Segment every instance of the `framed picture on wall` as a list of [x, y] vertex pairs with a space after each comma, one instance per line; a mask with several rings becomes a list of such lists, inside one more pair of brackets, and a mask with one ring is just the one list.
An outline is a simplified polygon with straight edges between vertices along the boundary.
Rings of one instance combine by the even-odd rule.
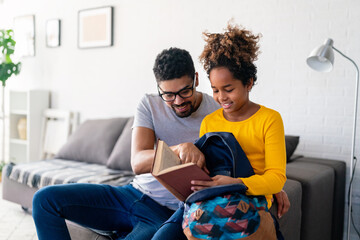
[[90, 9], [86, 9], [78, 11], [78, 48], [108, 47], [113, 45], [113, 7], [109, 7], [105, 7]]
[[35, 56], [35, 16], [33, 15], [28, 15], [24, 16], [14, 17], [14, 39], [16, 42], [16, 49], [15, 54], [21, 57], [34, 56]]
[[59, 47], [60, 45], [61, 37], [60, 39], [61, 29], [61, 23], [60, 19], [51, 19], [46, 22], [46, 46], [49, 47]]

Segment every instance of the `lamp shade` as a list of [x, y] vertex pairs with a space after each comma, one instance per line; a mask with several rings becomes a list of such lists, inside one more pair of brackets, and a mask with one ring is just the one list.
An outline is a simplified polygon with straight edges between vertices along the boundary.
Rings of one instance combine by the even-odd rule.
[[307, 62], [308, 66], [317, 71], [324, 72], [330, 72], [332, 69], [334, 61], [333, 44], [333, 40], [329, 38], [329, 39], [326, 40], [324, 44], [316, 48], [312, 51], [310, 55], [307, 59]]

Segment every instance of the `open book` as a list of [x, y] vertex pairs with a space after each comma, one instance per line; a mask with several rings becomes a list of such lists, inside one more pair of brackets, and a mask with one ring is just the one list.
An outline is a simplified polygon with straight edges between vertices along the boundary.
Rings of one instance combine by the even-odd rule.
[[186, 198], [193, 192], [191, 189], [191, 180], [211, 180], [210, 176], [203, 170], [194, 163], [189, 163], [181, 164], [181, 160], [179, 158], [169, 147], [164, 141], [158, 139], [155, 155], [151, 172], [154, 177], [176, 197], [181, 201], [185, 201]]

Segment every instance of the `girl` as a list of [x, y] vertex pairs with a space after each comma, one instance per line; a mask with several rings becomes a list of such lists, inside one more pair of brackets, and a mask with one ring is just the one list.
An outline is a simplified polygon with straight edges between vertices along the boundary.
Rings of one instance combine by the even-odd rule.
[[253, 62], [257, 59], [259, 35], [254, 35], [249, 31], [236, 26], [229, 25], [223, 34], [216, 34], [204, 33], [206, 44], [200, 58], [208, 74], [213, 92], [213, 98], [220, 104], [222, 108], [206, 116], [202, 122], [200, 130], [200, 137], [208, 132], [231, 132], [244, 150], [256, 174], [247, 178], [236, 178], [220, 175], [213, 177], [213, 181], [192, 181], [194, 191], [214, 186], [238, 183], [243, 183], [247, 188], [246, 195], [265, 195], [269, 209], [272, 203], [272, 195], [281, 191], [286, 180], [286, 154], [283, 122], [279, 113], [273, 110], [249, 100], [249, 94], [257, 79], [257, 69]]

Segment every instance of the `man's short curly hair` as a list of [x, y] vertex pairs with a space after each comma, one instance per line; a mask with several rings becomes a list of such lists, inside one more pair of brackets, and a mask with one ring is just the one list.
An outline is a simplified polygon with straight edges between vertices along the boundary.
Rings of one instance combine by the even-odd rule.
[[182, 49], [176, 48], [170, 48], [162, 51], [156, 58], [155, 63], [153, 69], [157, 82], [174, 79], [175, 78], [180, 78], [186, 75], [193, 79], [195, 75], [195, 69], [193, 61], [188, 51]]
[[259, 47], [257, 44], [260, 37], [260, 35], [255, 35], [251, 32], [236, 25], [232, 27], [229, 23], [224, 33], [215, 33], [213, 34], [205, 32], [203, 33], [206, 44], [202, 53], [199, 58], [201, 63], [204, 65], [204, 68], [208, 75], [213, 68], [222, 67], [228, 68], [235, 78], [242, 81], [244, 85], [247, 85], [252, 78], [255, 84], [256, 81], [257, 68], [253, 62], [257, 59]]

